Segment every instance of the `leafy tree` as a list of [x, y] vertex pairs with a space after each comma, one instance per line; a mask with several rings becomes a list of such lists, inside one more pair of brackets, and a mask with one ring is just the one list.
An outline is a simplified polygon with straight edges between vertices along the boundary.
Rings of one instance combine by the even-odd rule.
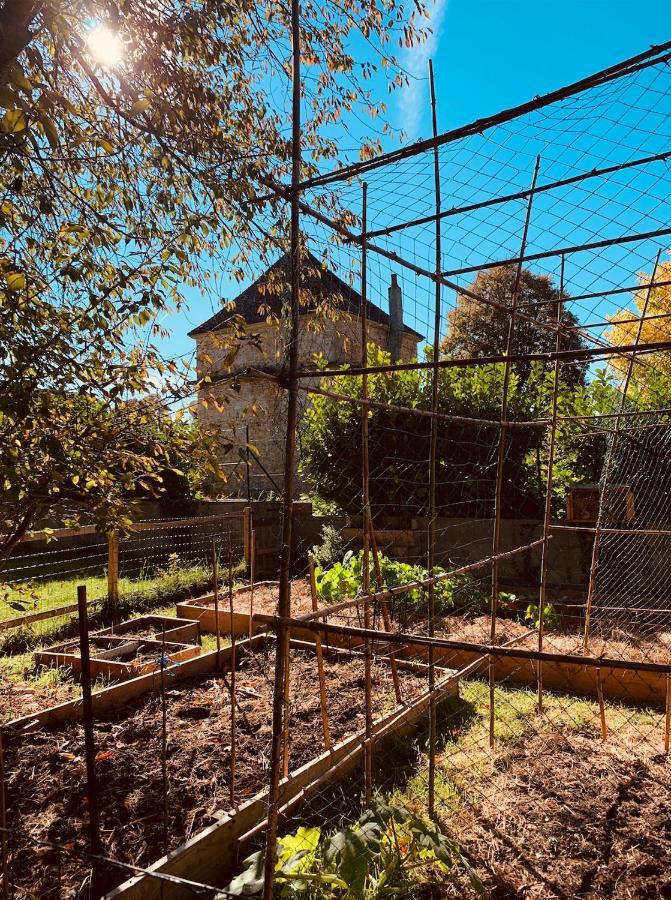
[[[450, 517], [491, 517], [493, 510], [503, 365], [441, 369], [439, 381], [439, 411], [456, 418], [440, 421], [438, 443], [437, 503], [439, 515]], [[428, 465], [430, 445], [430, 418], [403, 412], [393, 407], [429, 410], [431, 403], [431, 372], [414, 370], [369, 376], [368, 387], [370, 399], [389, 406], [369, 409], [370, 496], [373, 515], [427, 515], [428, 506]], [[312, 482], [318, 495], [353, 516], [361, 511], [361, 407], [315, 394], [305, 414], [301, 446], [303, 472]], [[508, 518], [533, 518], [542, 515], [547, 471], [547, 428], [522, 426], [508, 429], [503, 473], [502, 512]], [[567, 488], [582, 481], [598, 481], [606, 445], [603, 435], [577, 421], [559, 425], [554, 476], [555, 513], [561, 510]], [[553, 375], [540, 363], [532, 364], [523, 389], [517, 372], [511, 374], [509, 420], [523, 423], [546, 417], [550, 408]], [[559, 410], [562, 415], [588, 416], [612, 410], [615, 387], [605, 370], [583, 385], [560, 384]], [[344, 373], [327, 386], [332, 392], [360, 397], [361, 379]], [[368, 361], [373, 365], [388, 363], [389, 355], [370, 344]]]
[[[195, 288], [219, 303], [218, 272], [224, 268], [241, 280], [251, 257], [258, 263], [284, 245], [286, 203], [267, 186], [287, 175], [290, 153], [285, 127], [290, 73], [289, 6], [256, 0], [225, 4], [210, 0], [153, 2], [5, 0], [0, 6], [0, 432], [4, 491], [2, 552], [8, 552], [36, 517], [55, 512], [64, 500], [112, 515], [118, 490], [152, 476], [173, 457], [169, 445], [157, 440], [148, 453], [142, 447], [142, 412], [122, 402], [149, 395], [157, 377], [167, 382], [170, 399], [193, 391], [178, 360], [163, 360], [156, 344], [168, 312], [182, 304], [185, 290]], [[337, 152], [336, 122], [347, 112], [364, 107], [372, 116], [384, 111], [371, 102], [366, 82], [379, 66], [357, 64], [347, 47], [360, 34], [371, 44], [393, 87], [405, 79], [386, 47], [398, 30], [409, 45], [426, 35], [417, 25], [425, 10], [417, 1], [411, 12], [394, 0], [335, 3], [328, 1], [302, 7], [306, 175]], [[366, 144], [362, 153], [375, 153], [375, 144]]]
[[[459, 294], [455, 308], [447, 314], [447, 332], [440, 349], [446, 356], [469, 357], [502, 354], [506, 349], [510, 316], [503, 310], [482, 304], [465, 295]], [[549, 276], [536, 274], [523, 267], [520, 280], [518, 309], [535, 320], [519, 317], [515, 321], [514, 353], [550, 352], [556, 349], [555, 333], [542, 325], [554, 324], [556, 320], [556, 305], [560, 297], [558, 288], [554, 286]], [[479, 272], [470, 288], [473, 293], [510, 308], [517, 272], [517, 266], [509, 265]], [[583, 363], [572, 363], [562, 366], [562, 379], [571, 384], [584, 383], [586, 367]], [[587, 345], [576, 331], [565, 330], [562, 337], [562, 348], [566, 350], [582, 349]], [[579, 324], [576, 318], [567, 308], [562, 308], [561, 321], [567, 330]], [[520, 364], [517, 369], [521, 382], [526, 382], [530, 372], [530, 364]]]
[[[633, 308], [623, 308], [610, 318], [612, 326], [605, 334], [612, 345], [635, 343], [640, 328], [640, 343], [671, 341], [671, 319], [654, 317], [671, 315], [671, 285], [667, 284], [649, 289], [651, 275], [640, 275], [640, 286], [633, 296]], [[667, 350], [645, 355], [641, 365], [634, 365], [633, 379], [628, 395], [629, 399], [640, 404], [667, 406], [671, 398], [671, 354]], [[611, 365], [618, 380], [622, 380], [628, 368], [629, 356], [611, 357]], [[659, 262], [655, 276], [655, 282], [671, 282], [671, 261]], [[646, 319], [641, 328], [639, 319], [646, 310]]]
[[[86, 394], [42, 390], [26, 392], [24, 400], [15, 404], [12, 418], [5, 410], [0, 417], [0, 471], [5, 475], [0, 504], [3, 536], [0, 540], [0, 557], [9, 554], [23, 535], [40, 519], [50, 518], [64, 524], [77, 525], [83, 517], [94, 520], [103, 531], [113, 526], [123, 528], [131, 524], [133, 500], [164, 495], [175, 498], [176, 487], [185, 495], [189, 472], [178, 468], [186, 460], [202, 472], [217, 470], [213, 441], [193, 426], [165, 413], [154, 398], [139, 402], [120, 402], [108, 408]], [[22, 442], [5, 438], [21, 431], [21, 421], [42, 423], [41, 438]]]

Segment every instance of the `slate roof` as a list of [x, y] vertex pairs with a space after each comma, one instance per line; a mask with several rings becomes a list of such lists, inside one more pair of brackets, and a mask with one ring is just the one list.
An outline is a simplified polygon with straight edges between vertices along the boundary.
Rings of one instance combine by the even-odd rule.
[[[191, 338], [226, 328], [232, 313], [240, 315], [249, 323], [265, 322], [269, 315], [280, 317], [284, 295], [276, 291], [270, 292], [263, 289], [269, 277], [283, 280], [288, 286], [289, 276], [289, 254], [287, 253], [276, 262], [258, 279], [234, 299], [235, 310], [222, 309], [188, 333]], [[305, 275], [302, 286], [309, 298], [308, 304], [301, 305], [301, 314], [312, 311], [320, 304], [328, 300], [332, 305], [338, 297], [338, 308], [356, 316], [361, 312], [361, 295], [329, 269], [324, 269], [320, 261], [308, 253], [307, 264], [304, 269]], [[367, 313], [369, 321], [389, 325], [389, 315], [368, 300]], [[404, 324], [404, 332], [421, 339], [422, 335]]]

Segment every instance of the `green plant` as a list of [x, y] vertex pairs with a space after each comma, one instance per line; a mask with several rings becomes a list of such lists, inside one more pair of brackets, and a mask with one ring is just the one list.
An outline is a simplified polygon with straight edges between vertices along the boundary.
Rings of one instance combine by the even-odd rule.
[[321, 533], [321, 544], [314, 546], [312, 552], [316, 565], [323, 570], [329, 568], [342, 559], [344, 551], [344, 543], [340, 531], [331, 525], [323, 525]]
[[[335, 603], [358, 595], [362, 592], [363, 572], [363, 550], [356, 554], [349, 550], [341, 562], [337, 561], [327, 568], [317, 567], [316, 574], [317, 591], [321, 599], [328, 603]], [[477, 614], [487, 609], [488, 599], [468, 574], [437, 582], [435, 586], [436, 613], [440, 614], [456, 609], [467, 614]], [[381, 576], [384, 588], [391, 588], [427, 579], [429, 573], [424, 567], [395, 560], [380, 553], [379, 558]], [[418, 611], [426, 611], [428, 601], [426, 589], [418, 587], [407, 592], [404, 596]], [[371, 584], [375, 584], [374, 562], [371, 555], [370, 568]], [[446, 570], [435, 566], [431, 574], [436, 575], [444, 574]]]
[[[279, 840], [275, 880], [279, 896], [290, 898], [305, 894], [318, 900], [335, 897], [341, 900], [381, 900], [392, 897], [407, 896], [411, 886], [421, 883], [422, 875], [429, 868], [433, 877], [457, 869], [466, 874], [477, 893], [482, 897], [486, 896], [483, 886], [464, 858], [457, 844], [442, 832], [436, 824], [421, 817], [404, 806], [389, 804], [380, 799], [376, 799], [355, 824], [326, 835], [318, 828], [299, 828], [297, 832]], [[262, 888], [264, 853], [260, 851], [245, 860], [245, 870], [225, 889], [230, 893], [243, 896], [257, 893]]]
[[[555, 629], [559, 626], [560, 620], [559, 615], [552, 604], [546, 604], [543, 609], [544, 628], [551, 630]], [[538, 605], [532, 603], [527, 606], [524, 618], [528, 622], [535, 628], [539, 628], [540, 624], [540, 610]]]

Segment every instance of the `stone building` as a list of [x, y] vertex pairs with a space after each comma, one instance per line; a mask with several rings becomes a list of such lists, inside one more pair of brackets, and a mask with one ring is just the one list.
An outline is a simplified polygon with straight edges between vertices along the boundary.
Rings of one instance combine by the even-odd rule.
[[[199, 379], [210, 376], [200, 390], [197, 416], [204, 425], [218, 427], [222, 437], [222, 466], [231, 479], [223, 493], [245, 493], [246, 467], [241, 461], [240, 444], [245, 442], [247, 430], [253, 450], [250, 469], [253, 494], [257, 494], [281, 488], [283, 476], [284, 440], [286, 425], [286, 393], [273, 382], [249, 373], [249, 369], [272, 374], [282, 373], [287, 364], [287, 321], [283, 311], [290, 300], [288, 253], [224, 308], [188, 333], [196, 340], [197, 371]], [[361, 360], [361, 295], [310, 254], [303, 264], [299, 334], [299, 366], [303, 369], [313, 369], [317, 353], [332, 367], [347, 363], [358, 365]], [[367, 306], [369, 342], [389, 350], [394, 360], [407, 361], [415, 359], [421, 335], [403, 323], [402, 292], [396, 276], [392, 274], [392, 281], [388, 288], [389, 314], [369, 299]], [[299, 420], [309, 400], [306, 392], [299, 392]]]

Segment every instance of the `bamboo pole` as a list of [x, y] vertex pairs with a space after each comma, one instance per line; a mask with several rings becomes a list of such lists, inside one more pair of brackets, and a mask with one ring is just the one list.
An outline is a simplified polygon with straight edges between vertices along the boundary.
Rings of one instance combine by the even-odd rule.
[[[438, 414], [440, 369], [435, 364], [431, 374], [431, 433], [430, 437], [428, 555], [427, 565], [428, 573], [432, 574], [435, 564], [437, 505], [436, 501], [437, 485]], [[435, 283], [433, 361], [437, 365], [440, 353], [440, 334], [442, 322], [441, 301], [442, 286], [438, 277], [442, 269], [441, 216], [441, 187], [438, 148], [434, 142], [433, 158], [434, 167], [435, 221], [435, 264], [436, 278]], [[434, 648], [431, 644], [428, 649], [428, 682], [431, 698], [429, 705], [429, 755], [428, 778], [428, 813], [430, 818], [435, 818], [435, 781], [437, 736], [436, 701], [433, 693], [435, 685], [435, 655]], [[429, 60], [429, 75], [433, 136], [435, 141], [438, 135], [437, 124], [437, 108], [432, 60]], [[435, 636], [435, 584], [428, 585], [428, 632], [430, 637]]]
[[236, 756], [236, 640], [234, 626], [233, 574], [232, 548], [229, 534], [228, 571], [228, 595], [230, 615], [231, 647], [230, 692], [230, 707], [231, 725], [230, 748], [230, 805], [235, 806]]
[[597, 692], [599, 706], [601, 731], [603, 741], [607, 740], [607, 728], [602, 680], [600, 667], [596, 668]]
[[250, 641], [253, 636], [254, 597], [255, 581], [255, 555], [256, 549], [255, 530], [251, 530], [251, 534], [250, 545], [251, 549], [250, 562], [250, 610], [249, 633]]
[[9, 900], [10, 895], [8, 853], [7, 830], [7, 815], [4, 760], [4, 732], [0, 727], [0, 849], [2, 868], [2, 872], [3, 900]]
[[[86, 772], [86, 793], [88, 801], [90, 841], [91, 853], [95, 856], [102, 854], [102, 843], [100, 835], [95, 758], [95, 747], [90, 660], [89, 634], [87, 612], [86, 585], [78, 585], [77, 589], [79, 634], [81, 669], [82, 695], [82, 712], [85, 746]], [[98, 863], [94, 862], [92, 866], [92, 877], [91, 888], [94, 898], [102, 894], [102, 874], [99, 870]]]
[[168, 787], [167, 760], [167, 713], [166, 690], [166, 669], [169, 661], [166, 654], [165, 625], [162, 626], [161, 673], [160, 681], [161, 691], [162, 729], [161, 756], [163, 807], [163, 854], [167, 855], [169, 848], [169, 830]]
[[[370, 538], [373, 557], [376, 580], [376, 584], [378, 592], [382, 591], [384, 587], [375, 532], [374, 524], [371, 516], [370, 525]], [[390, 666], [396, 699], [397, 703], [401, 704], [403, 702], [395, 650], [391, 649], [389, 653]], [[387, 603], [385, 599], [380, 599], [379, 605], [385, 630], [390, 633], [392, 627]]]
[[[326, 750], [332, 750], [332, 743], [330, 735], [325, 677], [323, 657], [322, 640], [321, 634], [315, 635], [315, 647], [317, 662], [320, 696], [321, 715], [324, 746]], [[318, 607], [318, 602], [314, 558], [310, 553], [308, 559], [312, 607], [313, 611], [317, 611]]]
[[[604, 503], [613, 457], [614, 446], [621, 426], [621, 418], [616, 418], [614, 426], [614, 434], [611, 438], [607, 450], [601, 482], [603, 486], [600, 492], [594, 541], [591, 560], [585, 621], [584, 638], [584, 652], [588, 651], [589, 646], [591, 619], [599, 560], [600, 543], [603, 527]], [[644, 304], [639, 323], [633, 349], [628, 361], [627, 369], [620, 402], [620, 412], [624, 411], [626, 406], [628, 390], [630, 385], [634, 365], [652, 292], [651, 286], [655, 281], [662, 251], [660, 247], [657, 254], [650, 284], [647, 289]]]
[[[490, 643], [495, 644], [499, 586], [499, 565], [497, 557], [500, 549], [500, 537], [502, 513], [501, 509], [504, 465], [506, 448], [506, 431], [502, 427], [499, 432], [494, 509], [494, 523], [492, 549], [493, 562], [492, 567], [491, 600]], [[506, 347], [506, 356], [511, 356], [514, 346], [516, 309], [522, 273], [522, 262], [518, 264], [509, 313], [509, 323]], [[495, 676], [493, 662], [490, 657], [489, 664], [489, 747], [494, 747], [495, 705]], [[534, 194], [540, 165], [540, 157], [537, 157], [526, 212], [522, 238], [520, 256], [523, 257], [525, 253]], [[511, 361], [505, 362], [501, 404], [501, 422], [507, 420], [508, 397], [511, 369]]]
[[221, 671], [221, 640], [219, 610], [219, 581], [218, 558], [215, 540], [213, 538], [211, 549], [213, 576], [213, 594], [215, 613], [216, 647], [217, 659], [217, 671]]
[[[363, 579], [362, 590], [364, 597], [364, 628], [370, 629], [371, 624], [370, 597], [371, 592], [370, 577], [370, 549], [371, 515], [369, 485], [370, 474], [369, 463], [368, 407], [362, 404], [361, 413], [362, 482], [363, 536]], [[365, 734], [364, 758], [365, 772], [365, 801], [368, 806], [372, 801], [372, 651], [370, 639], [364, 642], [364, 668]], [[365, 240], [361, 249], [361, 347], [362, 369], [366, 368], [368, 362], [367, 345], [368, 341], [367, 320], [367, 249]], [[362, 231], [367, 229], [367, 183], [362, 184]], [[368, 398], [368, 376], [366, 372], [362, 375], [361, 398], [364, 403]]]
[[666, 681], [666, 698], [665, 721], [665, 730], [664, 747], [665, 753], [669, 753], [671, 742], [671, 679], [667, 674]]
[[[543, 650], [545, 615], [549, 561], [549, 549], [552, 508], [553, 476], [555, 453], [558, 400], [560, 373], [560, 360], [555, 360], [554, 369], [548, 459], [543, 526], [543, 539], [541, 565], [541, 577], [539, 593], [539, 612], [538, 645], [539, 653]], [[556, 329], [556, 352], [561, 351], [561, 331], [560, 327], [564, 289], [564, 281], [565, 261], [563, 256], [561, 260], [559, 295], [555, 309]], [[543, 662], [538, 661], [538, 690], [537, 711], [540, 716], [543, 710]]]
[[[291, 0], [292, 119], [291, 216], [291, 303], [287, 405], [287, 422], [285, 446], [282, 539], [278, 611], [281, 617], [291, 613], [290, 576], [292, 557], [292, 529], [295, 453], [297, 422], [297, 386], [301, 264], [300, 222], [301, 140], [301, 82], [300, 63], [301, 41], [299, 0]], [[288, 634], [287, 626], [280, 624], [277, 634], [274, 682], [268, 811], [264, 868], [263, 900], [272, 900], [277, 852], [277, 835], [281, 794], [283, 720], [286, 714], [284, 687], [289, 659]]]

